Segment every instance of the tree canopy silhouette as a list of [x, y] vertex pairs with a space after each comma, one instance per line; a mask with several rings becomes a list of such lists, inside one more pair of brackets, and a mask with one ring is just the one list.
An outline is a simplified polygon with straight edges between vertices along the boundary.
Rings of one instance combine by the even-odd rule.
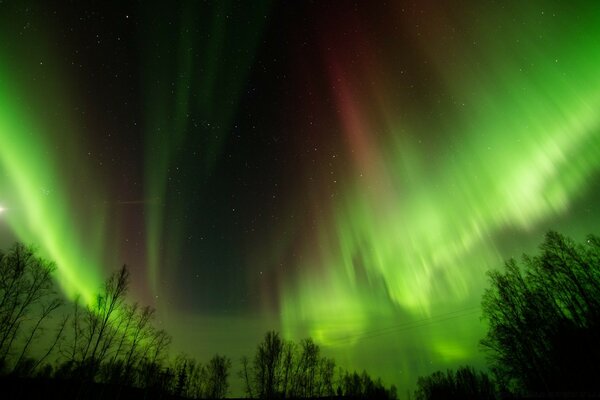
[[[54, 264], [37, 257], [33, 249], [17, 243], [6, 253], [0, 253], [0, 371], [6, 372], [10, 367], [9, 359], [13, 356], [16, 350], [19, 354], [12, 364], [13, 372], [27, 373], [36, 363], [29, 363], [25, 366], [26, 355], [32, 341], [39, 335], [43, 322], [51, 316], [57, 308], [61, 306], [62, 300], [57, 297], [52, 280], [52, 274], [55, 269]], [[19, 335], [25, 332], [26, 339], [24, 344], [18, 343]], [[20, 345], [22, 346], [20, 351], [15, 349]], [[35, 321], [32, 326], [31, 320]]]
[[591, 234], [584, 243], [578, 244], [558, 233], [552, 231], [547, 233], [538, 256], [523, 256], [520, 263], [512, 259], [506, 262], [504, 271], [493, 271], [489, 273], [491, 287], [485, 291], [482, 303], [483, 315], [490, 327], [482, 343], [488, 353], [491, 366], [501, 385], [514, 390], [532, 393], [567, 392], [591, 392], [600, 390], [600, 381], [597, 376], [597, 366], [600, 360], [600, 238]]
[[[204, 364], [183, 353], [172, 359], [167, 351], [172, 339], [165, 331], [154, 326], [155, 311], [150, 307], [128, 302], [129, 270], [125, 264], [108, 278], [91, 304], [84, 304], [78, 299], [68, 303], [70, 307], [63, 307], [65, 301], [55, 289], [52, 277], [55, 265], [36, 256], [34, 250], [21, 244], [17, 244], [6, 253], [0, 252], [0, 376], [3, 395], [25, 398], [46, 396], [81, 399], [128, 398], [160, 399], [167, 398], [225, 398], [229, 393], [229, 380], [232, 363], [228, 357], [217, 354]], [[380, 380], [373, 380], [365, 371], [361, 374], [339, 370], [337, 374], [335, 361], [322, 355], [320, 347], [309, 337], [297, 343], [282, 339], [276, 331], [268, 331], [252, 359], [243, 358], [241, 374], [248, 397], [273, 398], [309, 398], [339, 395], [356, 398], [395, 398], [395, 388], [385, 389]], [[47, 347], [41, 351], [41, 357], [32, 358], [30, 347], [47, 329], [53, 326]], [[61, 314], [62, 318], [52, 321], [54, 314]]]
[[283, 340], [276, 331], [270, 331], [265, 334], [263, 341], [257, 346], [252, 365], [247, 357], [242, 357], [239, 375], [244, 383], [244, 389], [248, 397], [255, 397], [267, 399], [282, 398], [314, 398], [335, 396], [349, 398], [374, 399], [396, 399], [396, 388], [392, 385], [389, 389], [385, 388], [380, 379], [374, 380], [364, 370], [361, 374], [347, 371], [340, 368], [336, 374], [336, 365], [334, 360], [321, 355], [320, 347], [310, 338], [301, 340], [299, 345], [292, 341]]
[[463, 400], [491, 400], [496, 398], [496, 391], [492, 379], [485, 373], [476, 371], [471, 367], [465, 366], [457, 369], [457, 371], [447, 370], [446, 372], [438, 371], [426, 377], [420, 377], [417, 382], [417, 389], [415, 393], [416, 400], [450, 399]]

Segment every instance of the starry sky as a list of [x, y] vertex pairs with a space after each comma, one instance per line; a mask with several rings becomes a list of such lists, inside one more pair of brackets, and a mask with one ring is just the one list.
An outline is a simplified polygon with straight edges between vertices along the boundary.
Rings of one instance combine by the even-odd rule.
[[56, 279], [67, 296], [90, 300], [106, 276], [126, 262], [133, 272], [130, 298], [157, 307], [159, 322], [174, 335], [174, 348], [202, 358], [219, 351], [234, 358], [251, 353], [265, 331], [275, 329], [291, 340], [311, 336], [342, 366], [367, 370], [404, 391], [413, 387], [418, 376], [462, 364], [485, 365], [478, 343], [486, 330], [478, 309], [488, 269], [501, 267], [503, 259], [533, 251], [549, 228], [579, 239], [598, 231], [600, 188], [600, 2], [590, 1], [554, 2], [432, 1], [360, 2], [190, 1], [172, 2], [38, 2], [5, 0], [0, 4], [0, 247], [7, 248], [15, 239], [36, 245], [41, 254], [57, 262]]

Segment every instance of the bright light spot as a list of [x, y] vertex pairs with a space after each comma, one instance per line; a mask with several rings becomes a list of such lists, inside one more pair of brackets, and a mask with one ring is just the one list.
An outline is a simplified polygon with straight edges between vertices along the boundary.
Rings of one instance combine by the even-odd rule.
[[0, 206], [0, 214], [4, 212], [6, 209], [4, 207]]

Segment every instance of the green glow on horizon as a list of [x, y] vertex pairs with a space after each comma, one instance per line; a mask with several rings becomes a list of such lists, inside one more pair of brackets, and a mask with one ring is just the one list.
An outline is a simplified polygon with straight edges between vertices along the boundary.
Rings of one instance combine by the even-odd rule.
[[[479, 304], [487, 270], [500, 267], [504, 257], [497, 245], [498, 237], [506, 232], [530, 232], [545, 222], [565, 214], [573, 202], [585, 195], [590, 181], [600, 170], [600, 15], [589, 15], [570, 29], [559, 29], [558, 23], [542, 31], [554, 48], [545, 48], [536, 42], [534, 28], [516, 28], [495, 36], [483, 27], [477, 48], [466, 48], [457, 34], [452, 46], [438, 44], [424, 36], [417, 38], [448, 97], [456, 99], [452, 112], [423, 114], [409, 119], [402, 112], [411, 100], [390, 92], [385, 79], [370, 86], [372, 93], [366, 93], [353, 66], [333, 67], [331, 80], [338, 103], [340, 123], [347, 139], [345, 151], [351, 162], [333, 206], [331, 221], [322, 221], [310, 261], [302, 263], [300, 279], [287, 283], [281, 301], [284, 334], [292, 337], [302, 330], [333, 350], [350, 355], [361, 346], [361, 332], [369, 332], [401, 321], [407, 323]], [[474, 345], [455, 341], [446, 334], [450, 322], [419, 329], [420, 339], [407, 332], [401, 336], [408, 343], [425, 340], [430, 357], [449, 363], [470, 361], [478, 351]], [[481, 333], [484, 328], [475, 317], [461, 319], [467, 333]], [[394, 80], [394, 74], [383, 69], [368, 72], [368, 76]], [[451, 51], [462, 51], [463, 65], [447, 64]], [[413, 365], [409, 381], [425, 371], [429, 363], [422, 360], [419, 367]], [[368, 98], [385, 98], [377, 109]], [[347, 348], [335, 350], [344, 336]], [[395, 379], [392, 373], [384, 372], [384, 378]], [[436, 135], [423, 131], [435, 129]]]

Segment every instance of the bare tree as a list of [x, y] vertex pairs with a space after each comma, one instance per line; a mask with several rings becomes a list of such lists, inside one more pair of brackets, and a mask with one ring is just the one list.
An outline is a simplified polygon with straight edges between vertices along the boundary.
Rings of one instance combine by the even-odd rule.
[[56, 336], [47, 350], [37, 361], [32, 370], [33, 371], [38, 368], [53, 351], [54, 349], [64, 337], [63, 334], [68, 322], [70, 317], [67, 313], [62, 319], [57, 330]]
[[297, 386], [296, 393], [302, 397], [310, 397], [315, 395], [315, 383], [319, 358], [320, 349], [310, 337], [301, 341], [301, 353], [299, 363], [299, 373], [296, 377], [296, 382]]
[[253, 387], [251, 367], [249, 365], [249, 360], [247, 356], [243, 356], [240, 360], [242, 367], [238, 374], [244, 383], [244, 391], [247, 397], [252, 398], [254, 397], [253, 391], [252, 387]]
[[55, 265], [34, 256], [33, 250], [17, 243], [0, 261], [0, 311], [0, 364], [4, 364], [14, 342], [28, 315], [33, 308], [39, 306], [42, 300], [55, 294], [52, 279], [52, 274], [55, 269]]
[[208, 398], [217, 399], [224, 398], [227, 394], [229, 386], [228, 379], [231, 366], [231, 360], [227, 357], [216, 354], [209, 362], [207, 366], [208, 381], [207, 384], [207, 392], [206, 394]]
[[151, 338], [145, 344], [142, 359], [139, 370], [138, 377], [140, 383], [145, 389], [147, 395], [150, 390], [161, 392], [167, 391], [170, 387], [173, 375], [171, 370], [163, 367], [162, 363], [169, 345], [171, 342], [171, 337], [163, 330], [157, 330], [153, 328], [150, 331]]
[[130, 332], [132, 324], [133, 325], [138, 308], [138, 304], [134, 303], [133, 305], [124, 305], [121, 310], [121, 314], [119, 318], [120, 322], [118, 331], [120, 332], [120, 339], [115, 350], [112, 358], [111, 363], [114, 364], [119, 356], [120, 356], [128, 339]]
[[67, 363], [72, 366], [77, 362], [81, 337], [83, 333], [81, 325], [82, 321], [80, 298], [78, 295], [72, 302], [73, 308], [72, 316], [70, 325], [72, 330], [71, 339], [64, 348], [59, 346], [61, 354], [67, 359]]
[[107, 281], [101, 294], [97, 296], [96, 303], [91, 307], [87, 307], [86, 312], [87, 327], [88, 327], [86, 340], [87, 342], [82, 358], [81, 363], [91, 376], [92, 378], [98, 367], [102, 361], [108, 349], [101, 346], [107, 338], [115, 318], [118, 317], [118, 313], [124, 301], [128, 289], [129, 279], [129, 271], [126, 265], [123, 265], [119, 271], [111, 276]]
[[123, 302], [128, 289], [129, 279], [129, 270], [124, 264], [117, 274], [113, 274], [106, 283], [103, 293], [98, 298], [97, 306], [94, 312], [99, 316], [99, 324], [98, 331], [91, 355], [92, 360], [96, 357], [100, 344], [104, 338], [105, 332], [110, 328], [111, 319]]
[[191, 360], [188, 364], [188, 386], [186, 392], [186, 397], [193, 398], [204, 398], [207, 391], [207, 383], [208, 381], [207, 370], [205, 366], [195, 360]]
[[161, 361], [164, 354], [171, 343], [172, 339], [170, 335], [165, 331], [161, 329], [157, 331], [153, 329], [153, 337], [150, 344], [150, 354], [149, 361], [152, 363], [156, 363]]
[[489, 325], [488, 332], [482, 343], [486, 349], [497, 379], [506, 387], [539, 393], [547, 392], [597, 391], [600, 387], [595, 371], [600, 357], [600, 269], [600, 238], [590, 235], [584, 243], [578, 244], [556, 232], [548, 232], [537, 256], [523, 256], [520, 262], [508, 260], [503, 271], [493, 271], [489, 272], [491, 287], [485, 291], [482, 303], [483, 314]]
[[294, 364], [296, 356], [296, 344], [292, 341], [286, 341], [283, 346], [282, 365], [281, 379], [280, 383], [280, 387], [281, 397], [286, 398], [292, 392], [293, 388], [294, 368]]
[[189, 382], [188, 367], [191, 361], [186, 355], [181, 354], [176, 357], [174, 364], [173, 371], [174, 369], [175, 378], [173, 390], [173, 394], [176, 396], [185, 396], [188, 388]]
[[315, 392], [315, 396], [319, 397], [324, 396], [329, 397], [334, 395], [333, 383], [334, 379], [335, 369], [335, 361], [330, 358], [323, 357], [319, 359], [317, 381]]
[[[417, 383], [417, 389], [414, 396], [418, 400], [430, 400], [447, 398], [464, 399], [486, 399], [491, 400], [497, 398], [494, 386], [492, 381], [487, 374], [481, 372], [477, 372], [471, 367], [460, 367], [457, 371], [449, 370], [445, 372], [437, 371], [426, 377], [419, 377]], [[391, 388], [389, 397], [393, 396]]]
[[254, 361], [254, 379], [256, 387], [256, 394], [261, 398], [266, 398], [270, 399], [276, 396], [278, 385], [278, 374], [282, 356], [283, 343], [278, 333], [274, 331], [267, 332], [263, 341], [258, 346]]
[[134, 324], [131, 333], [129, 350], [125, 358], [124, 366], [126, 374], [130, 374], [136, 360], [136, 351], [138, 351], [141, 343], [145, 340], [150, 337], [151, 332], [150, 323], [155, 311], [152, 307], [146, 306], [140, 311], [142, 312], [136, 314]]
[[[52, 298], [49, 303], [42, 305], [41, 313], [32, 329], [28, 336], [21, 352], [16, 362], [15, 363], [13, 371], [18, 371], [25, 356], [29, 347], [40, 329], [40, 327], [43, 322], [49, 315], [63, 304], [62, 300], [58, 298]], [[29, 372], [28, 370], [23, 372]]]

